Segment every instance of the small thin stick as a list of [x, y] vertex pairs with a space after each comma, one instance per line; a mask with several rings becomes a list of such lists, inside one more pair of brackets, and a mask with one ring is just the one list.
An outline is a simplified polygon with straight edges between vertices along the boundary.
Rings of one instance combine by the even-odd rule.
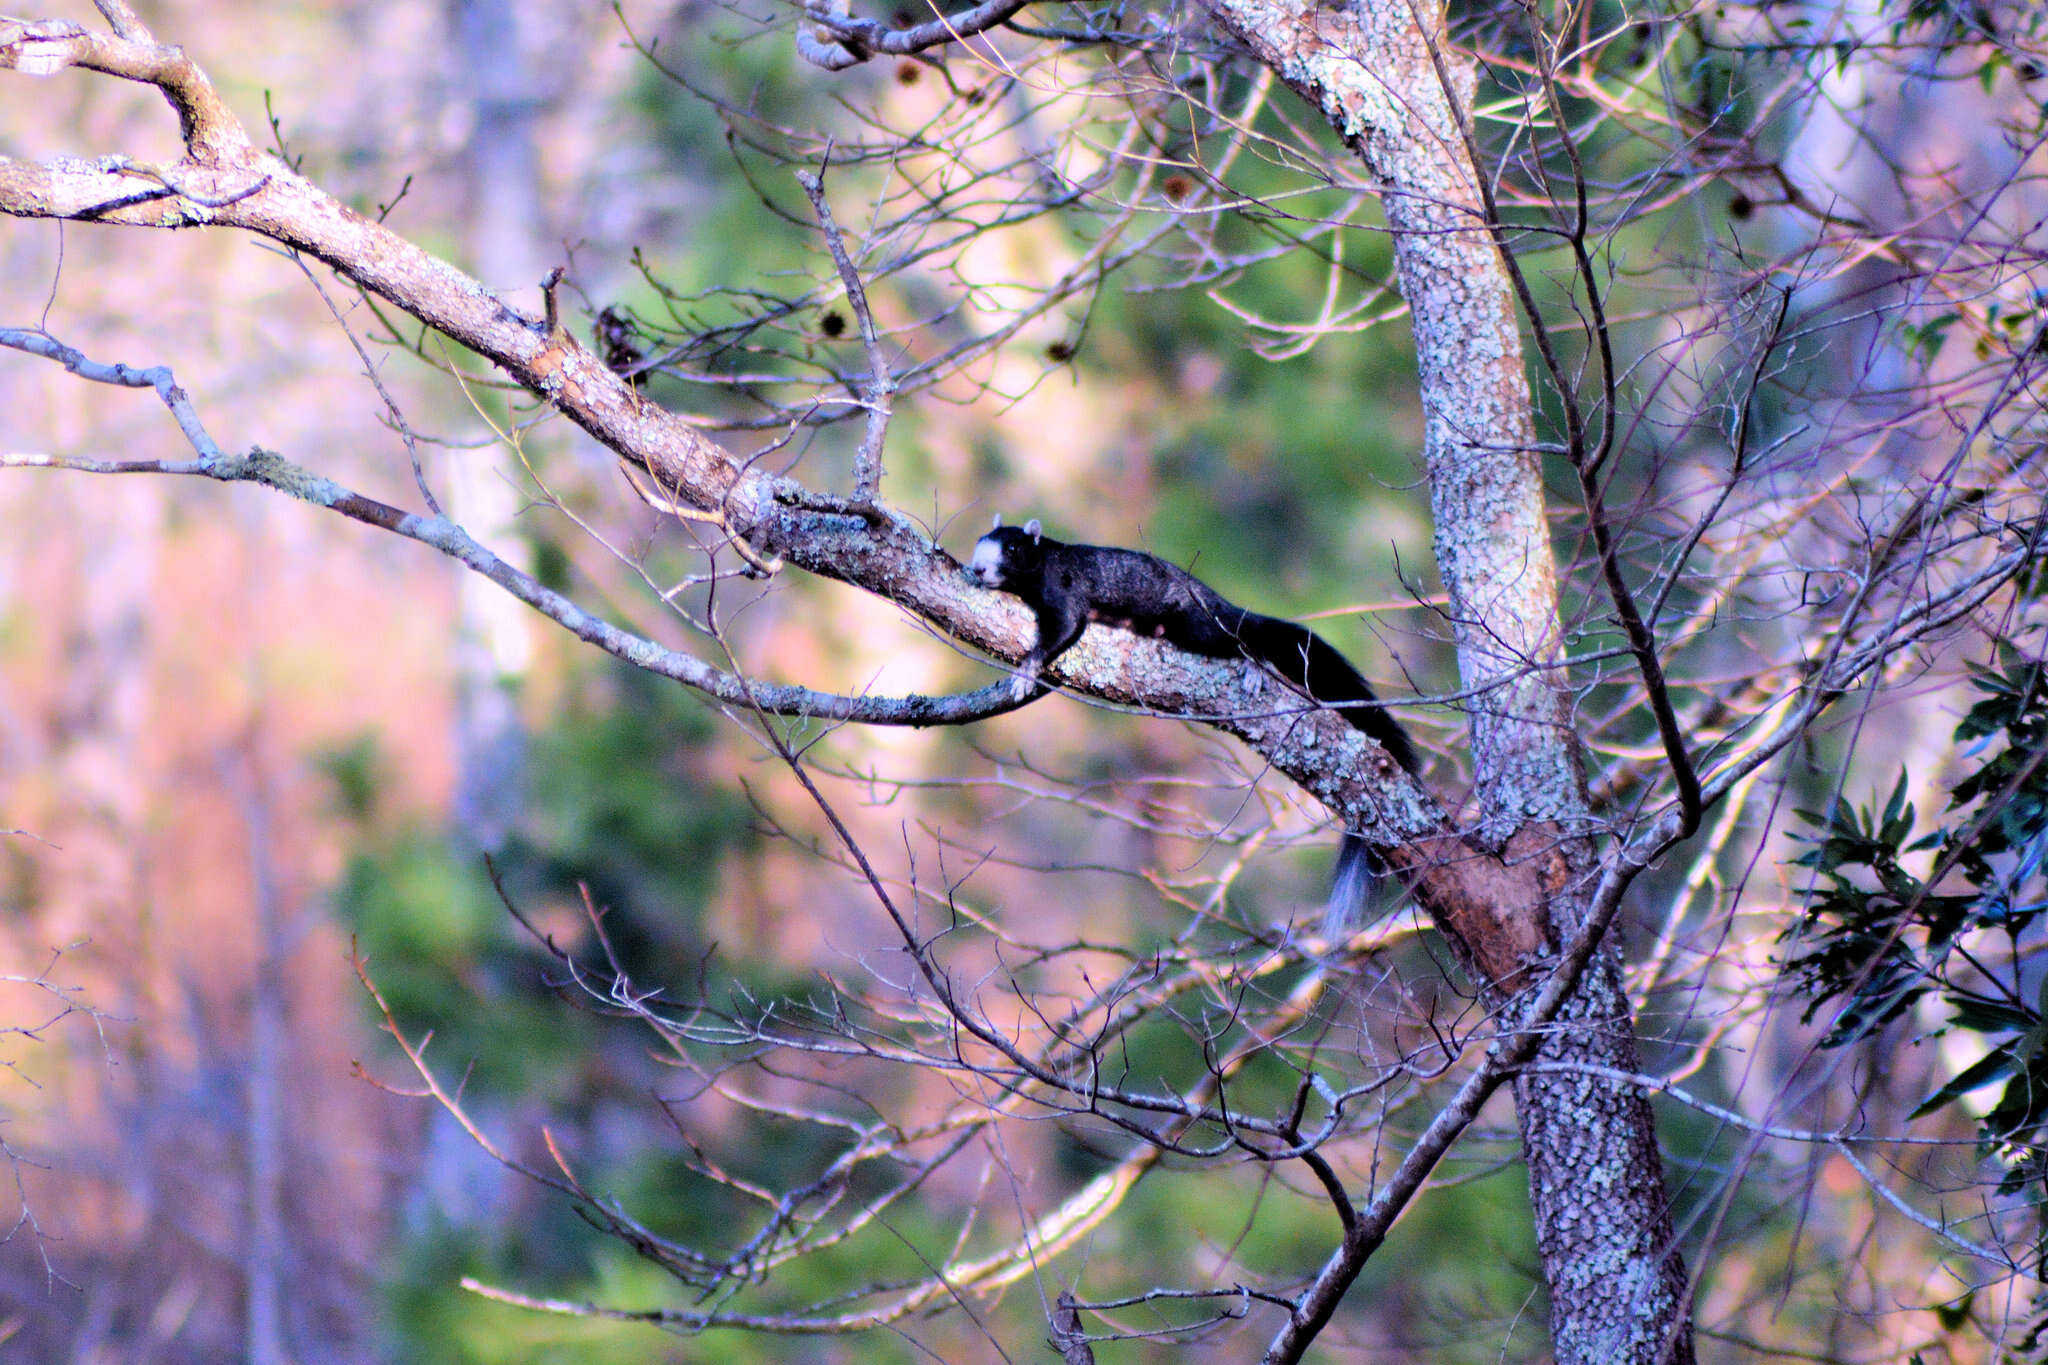
[[821, 225], [866, 348], [870, 372], [859, 397], [867, 413], [866, 430], [854, 461], [854, 498], [859, 503], [872, 503], [877, 496], [881, 471], [881, 455], [893, 405], [891, 400], [898, 387], [880, 343], [864, 288], [823, 193], [822, 171], [830, 156], [829, 144], [818, 172], [798, 171], [796, 178], [808, 196]]
[[[202, 424], [186, 390], [177, 385], [172, 369], [162, 365], [140, 368], [116, 362], [111, 364], [93, 361], [80, 351], [39, 330], [0, 328], [0, 345], [55, 361], [71, 372], [89, 381], [123, 387], [153, 388], [171, 412], [185, 438], [205, 463], [219, 459], [223, 453]], [[157, 461], [133, 462], [134, 469], [155, 468]]]
[[300, 253], [289, 249], [278, 252], [300, 269], [357, 354], [367, 377], [382, 400], [407, 450], [416, 486], [430, 512], [439, 518], [446, 515], [427, 483], [416, 437], [395, 399], [383, 383], [378, 369], [360, 340], [349, 326], [338, 307]]
[[747, 565], [746, 576], [753, 578], [771, 577], [785, 566], [780, 556], [765, 558], [732, 527], [729, 519], [722, 510], [698, 509], [678, 500], [662, 496], [642, 483], [640, 475], [631, 464], [621, 461], [618, 468], [634, 491], [646, 504], [656, 510], [679, 518], [713, 525], [726, 533], [727, 541]]

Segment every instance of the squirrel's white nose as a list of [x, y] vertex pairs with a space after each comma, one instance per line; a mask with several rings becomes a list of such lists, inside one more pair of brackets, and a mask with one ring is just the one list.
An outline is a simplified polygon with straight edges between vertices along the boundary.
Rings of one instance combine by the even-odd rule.
[[1001, 549], [984, 537], [976, 546], [967, 568], [969, 575], [982, 585], [988, 587], [998, 587], [1002, 580]]

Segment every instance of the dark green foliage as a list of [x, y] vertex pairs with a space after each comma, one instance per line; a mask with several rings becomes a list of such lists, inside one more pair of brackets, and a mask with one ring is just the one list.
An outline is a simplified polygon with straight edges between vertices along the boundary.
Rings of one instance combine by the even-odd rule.
[[[567, 970], [506, 912], [481, 854], [444, 833], [391, 813], [379, 798], [391, 785], [374, 740], [364, 738], [322, 758], [340, 812], [360, 827], [357, 850], [334, 901], [405, 1034], [416, 1043], [433, 1034], [428, 1059], [477, 1120], [523, 1160], [536, 1161], [531, 1135], [543, 1124], [591, 1188], [621, 1199], [659, 1231], [709, 1241], [746, 1215], [733, 1193], [685, 1170], [658, 1096], [687, 1105], [687, 1089], [658, 1058], [643, 1027], [593, 1013], [574, 991], [560, 991]], [[548, 728], [531, 736], [521, 822], [495, 861], [499, 882], [521, 914], [590, 966], [603, 963], [583, 911], [586, 889], [621, 965], [645, 981], [688, 994], [711, 950], [701, 922], [726, 857], [748, 839], [750, 811], [722, 772], [705, 708], [672, 682], [608, 665], [572, 677]], [[512, 1310], [451, 1288], [464, 1272], [501, 1284], [557, 1286], [574, 1295], [657, 1303], [670, 1287], [668, 1276], [595, 1228], [588, 1209], [533, 1188], [452, 1133], [437, 1140], [464, 1173], [416, 1200], [404, 1253], [390, 1268], [390, 1307], [408, 1359], [460, 1362], [540, 1360], [572, 1344], [578, 1361], [652, 1360], [645, 1327], [558, 1320]], [[830, 1158], [789, 1140], [761, 1147], [765, 1160], [813, 1165]], [[504, 1216], [506, 1199], [525, 1201], [517, 1217]], [[402, 1084], [403, 1076], [380, 1063], [378, 1073]]]
[[544, 586], [555, 592], [568, 593], [573, 585], [573, 562], [567, 552], [557, 540], [546, 536], [534, 536], [531, 541], [534, 561], [532, 572], [535, 578]]
[[[1830, 1001], [1841, 1001], [1823, 1044], [1834, 1048], [1865, 1038], [1932, 994], [1951, 1014], [1943, 1030], [1980, 1034], [1984, 1053], [1924, 1100], [1913, 1115], [1919, 1118], [2000, 1079], [2007, 1086], [1979, 1125], [1980, 1142], [2010, 1157], [2000, 1188], [2010, 1193], [2045, 1173], [2037, 1143], [2048, 1120], [2048, 978], [2026, 966], [2044, 947], [2043, 912], [2048, 906], [2042, 859], [2048, 854], [2048, 695], [2041, 660], [2001, 641], [1994, 668], [1973, 682], [1984, 695], [1955, 731], [1975, 765], [1951, 790], [1941, 823], [1916, 838], [1917, 814], [1906, 798], [1903, 772], [1881, 814], [1842, 805], [1827, 814], [1800, 812], [1814, 829], [1798, 862], [1816, 877], [1804, 916], [1785, 933], [1787, 974], [1809, 998], [1809, 1021]], [[1925, 855], [1925, 875], [1907, 869], [1901, 855]]]
[[606, 928], [629, 974], [653, 971], [670, 978], [704, 949], [697, 925], [726, 853], [745, 839], [751, 813], [726, 773], [712, 771], [708, 747], [712, 725], [703, 704], [678, 684], [622, 666], [607, 666], [600, 686], [589, 687], [533, 743], [530, 816], [498, 862], [505, 882], [514, 895], [581, 901], [584, 890], [607, 913]]
[[[1896, 1017], [1937, 985], [1934, 967], [1951, 943], [1972, 896], [1936, 896], [1899, 863], [1900, 853], [1927, 849], [1929, 838], [1907, 847], [1916, 812], [1904, 800], [1907, 777], [1902, 773], [1880, 817], [1845, 802], [1825, 813], [1797, 812], [1815, 831], [1805, 836], [1813, 845], [1793, 863], [1813, 869], [1828, 885], [1815, 887], [1804, 918], [1783, 937], [1812, 946], [1786, 963], [1797, 982], [1811, 997], [1806, 1014], [1808, 1021], [1835, 995], [1848, 996], [1822, 1044], [1832, 1047], [1854, 1042]], [[1910, 935], [1902, 931], [1909, 923], [1921, 932]]]
[[374, 819], [378, 798], [387, 778], [382, 753], [373, 735], [362, 735], [315, 757], [315, 768], [331, 782], [334, 807], [346, 819], [359, 825]]
[[[706, 775], [710, 723], [698, 702], [672, 683], [619, 666], [582, 678], [548, 729], [533, 736], [523, 819], [495, 860], [499, 881], [517, 908], [575, 943], [586, 899], [605, 914], [605, 930], [628, 973], [666, 980], [688, 976], [706, 948], [698, 925], [726, 852], [745, 838], [750, 814], [730, 783]], [[548, 956], [506, 913], [481, 856], [435, 831], [408, 825], [379, 829], [383, 763], [370, 740], [360, 740], [323, 758], [341, 810], [366, 828], [336, 896], [337, 908], [404, 1026], [435, 1028], [449, 1056], [476, 1057], [486, 1083], [564, 1061], [589, 1042], [552, 997]]]

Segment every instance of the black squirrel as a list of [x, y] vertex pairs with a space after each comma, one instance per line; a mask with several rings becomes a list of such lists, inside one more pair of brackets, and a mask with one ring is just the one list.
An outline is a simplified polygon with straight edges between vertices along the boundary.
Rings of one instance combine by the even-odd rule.
[[[994, 529], [978, 540], [966, 571], [980, 585], [1018, 595], [1035, 612], [1039, 639], [1019, 665], [1018, 690], [1041, 688], [1040, 673], [1078, 639], [1090, 620], [1161, 638], [1184, 650], [1204, 657], [1252, 659], [1313, 702], [1333, 708], [1354, 727], [1379, 744], [1408, 774], [1419, 775], [1420, 761], [1409, 735], [1378, 701], [1368, 683], [1336, 648], [1298, 623], [1257, 614], [1234, 604], [1182, 568], [1147, 552], [1064, 542], [1045, 536], [1037, 519], [1021, 527], [1004, 527], [998, 515]], [[1347, 829], [1340, 848], [1325, 921], [1332, 933], [1356, 921], [1383, 872], [1377, 857], [1361, 835]]]

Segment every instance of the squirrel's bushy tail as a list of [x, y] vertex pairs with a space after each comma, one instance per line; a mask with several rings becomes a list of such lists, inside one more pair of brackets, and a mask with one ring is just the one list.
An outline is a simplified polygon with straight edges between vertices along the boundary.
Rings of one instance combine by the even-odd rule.
[[1392, 898], [1386, 895], [1387, 868], [1371, 845], [1359, 833], [1347, 829], [1343, 834], [1324, 911], [1322, 935], [1333, 946], [1377, 918], [1392, 906]]
[[1377, 700], [1375, 692], [1344, 655], [1318, 635], [1297, 623], [1247, 612], [1236, 633], [1242, 647], [1314, 701], [1334, 708], [1354, 727], [1381, 745], [1411, 775], [1419, 773], [1420, 759], [1406, 731]]
[[[1404, 727], [1378, 703], [1374, 691], [1341, 652], [1313, 632], [1296, 623], [1248, 614], [1240, 628], [1240, 640], [1294, 687], [1316, 701], [1334, 707], [1355, 728], [1382, 746], [1404, 771], [1419, 776], [1420, 758]], [[1392, 900], [1383, 894], [1388, 869], [1370, 844], [1358, 832], [1347, 829], [1343, 835], [1324, 912], [1323, 935], [1328, 942], [1336, 943], [1389, 908]]]

